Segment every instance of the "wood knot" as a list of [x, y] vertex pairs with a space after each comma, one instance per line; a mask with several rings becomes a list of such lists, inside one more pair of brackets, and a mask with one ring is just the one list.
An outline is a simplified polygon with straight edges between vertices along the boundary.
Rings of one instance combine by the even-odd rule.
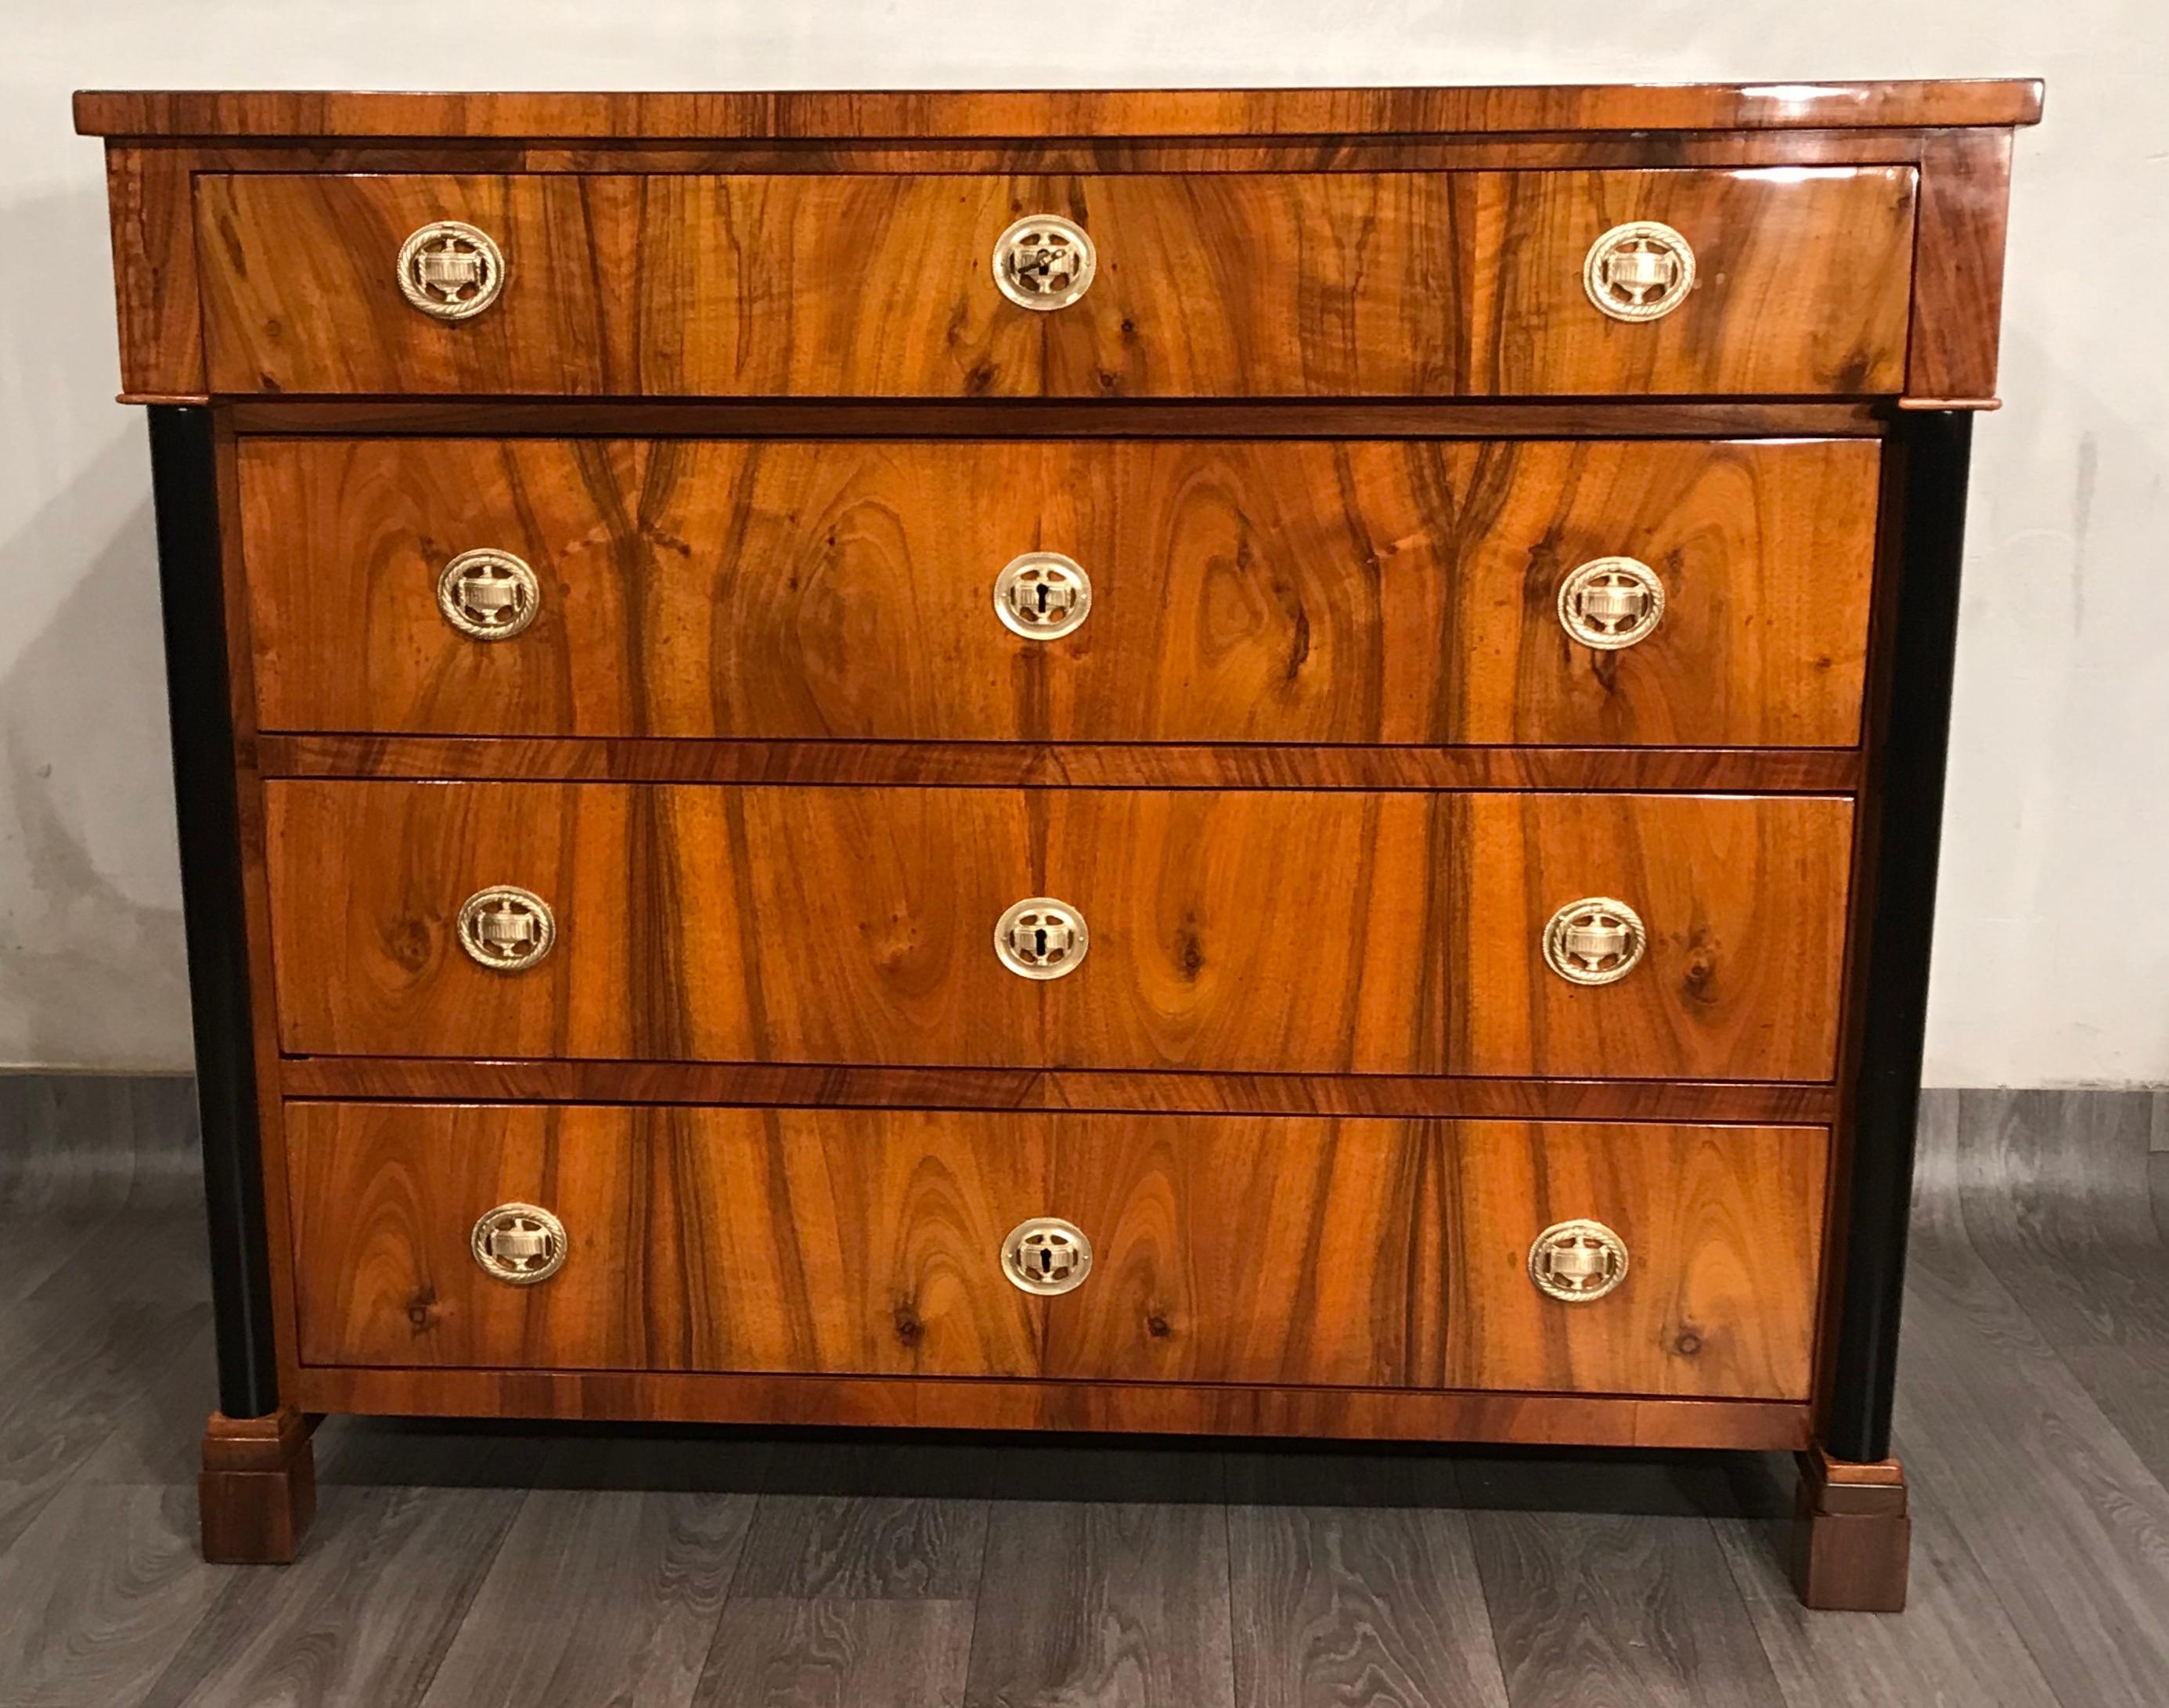
[[402, 915], [386, 923], [380, 937], [386, 953], [401, 968], [410, 974], [420, 972], [430, 960], [432, 935], [426, 924], [412, 915]]
[[425, 1285], [411, 1295], [406, 1308], [408, 1319], [413, 1332], [418, 1334], [430, 1331], [441, 1316], [434, 1287]]
[[1680, 979], [1681, 989], [1688, 1000], [1703, 1005], [1717, 1001], [1717, 993], [1713, 988], [1718, 971], [1718, 957], [1713, 948], [1705, 942], [1697, 940], [1689, 945], [1687, 962]]
[[1193, 921], [1186, 919], [1176, 930], [1175, 943], [1176, 969], [1185, 979], [1194, 982], [1201, 974], [1207, 962], [1202, 937]]
[[1703, 1346], [1702, 1337], [1692, 1328], [1681, 1331], [1675, 1340], [1673, 1350], [1679, 1356], [1692, 1358], [1698, 1355]]
[[1164, 1315], [1154, 1313], [1148, 1316], [1146, 1324], [1149, 1336], [1155, 1338], [1166, 1338], [1171, 1334], [1171, 1327], [1167, 1318]]
[[906, 1347], [916, 1347], [923, 1338], [925, 1331], [923, 1322], [912, 1305], [909, 1302], [897, 1305], [893, 1312], [893, 1324], [898, 1341]]

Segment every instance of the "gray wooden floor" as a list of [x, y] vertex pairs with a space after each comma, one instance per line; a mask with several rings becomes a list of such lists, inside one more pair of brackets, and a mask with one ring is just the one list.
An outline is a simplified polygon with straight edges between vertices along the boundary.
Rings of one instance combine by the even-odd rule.
[[1927, 1117], [1899, 1438], [1916, 1486], [1914, 1607], [1902, 1617], [1802, 1614], [1776, 1565], [1771, 1520], [1789, 1501], [1788, 1467], [1763, 1456], [1557, 1458], [1498, 1451], [1362, 1453], [1154, 1443], [488, 1430], [334, 1420], [319, 1436], [323, 1503], [305, 1560], [291, 1568], [205, 1567], [193, 1554], [193, 1453], [211, 1394], [209, 1318], [184, 1086], [171, 1081], [0, 1080], [0, 1708], [229, 1708], [260, 1704], [495, 1708], [1167, 1705], [1175, 1708], [1433, 1708], [1433, 1705], [1868, 1705], [2161, 1708], [2169, 1696], [2169, 1099], [2115, 1093], [1937, 1094]]

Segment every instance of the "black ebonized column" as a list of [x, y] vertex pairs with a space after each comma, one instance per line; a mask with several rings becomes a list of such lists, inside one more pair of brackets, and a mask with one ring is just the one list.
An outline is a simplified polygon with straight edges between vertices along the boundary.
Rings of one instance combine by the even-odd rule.
[[204, 1153], [221, 1411], [230, 1417], [262, 1417], [279, 1406], [259, 1143], [212, 417], [205, 407], [154, 405], [148, 412], [186, 942], [192, 1000], [196, 1085]]
[[1887, 628], [1891, 693], [1871, 764], [1881, 806], [1866, 850], [1875, 883], [1864, 970], [1865, 1006], [1852, 1092], [1853, 1141], [1847, 1237], [1825, 1446], [1833, 1459], [1864, 1463], [1888, 1459], [1911, 1198], [1945, 781], [1972, 422], [1970, 412], [1901, 413], [1889, 441], [1900, 508], [1897, 598]]

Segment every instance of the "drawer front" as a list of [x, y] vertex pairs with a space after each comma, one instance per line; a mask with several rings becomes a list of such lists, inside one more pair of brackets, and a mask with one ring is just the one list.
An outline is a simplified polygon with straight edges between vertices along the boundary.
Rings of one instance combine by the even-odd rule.
[[[311, 1364], [983, 1375], [1798, 1399], [1806, 1397], [1826, 1151], [1821, 1129], [839, 1111], [310, 1104], [288, 1112], [302, 1361]], [[1624, 1278], [1599, 1296], [1563, 1301], [1530, 1278], [1531, 1246], [1553, 1225], [1586, 1220], [1612, 1231], [1626, 1256]], [[1049, 1215], [1070, 1222], [1093, 1252], [1082, 1283], [1055, 1296], [1026, 1294], [1004, 1274], [1004, 1241], [1021, 1222]], [[498, 1278], [475, 1257], [476, 1224], [508, 1204], [541, 1209], [562, 1229], [562, 1262], [539, 1280]], [[546, 1270], [556, 1254], [530, 1215], [513, 1269]]]
[[[1833, 1072], [1850, 837], [1850, 803], [1829, 798], [429, 783], [281, 780], [267, 786], [273, 932], [284, 1045], [296, 1053], [1336, 1072], [1399, 1072], [1824, 1081]], [[498, 885], [529, 891], [555, 915], [547, 952], [518, 972], [480, 963], [460, 942], [462, 905]], [[1015, 903], [1051, 896], [1076, 911], [1088, 934], [1083, 958], [1056, 978], [1020, 975], [997, 954], [997, 924]], [[1577, 983], [1548, 965], [1543, 941], [1555, 913], [1577, 971], [1618, 971], [1633, 940], [1623, 919], [1570, 906], [1595, 897], [1620, 900], [1641, 921], [1643, 953], [1612, 983]], [[514, 922], [521, 953], [541, 942], [538, 925]]]
[[[1511, 745], [1850, 745], [1857, 737], [1880, 451], [1874, 441], [957, 442], [402, 440], [244, 441], [240, 489], [264, 729], [543, 735]], [[1024, 566], [1008, 582], [1026, 608], [1000, 612], [996, 588], [1006, 565], [1048, 552], [1085, 605], [1073, 627]], [[475, 595], [459, 590], [472, 552], [510, 553]], [[509, 606], [498, 589], [523, 569], [531, 579]]]
[[[1895, 166], [1801, 169], [1064, 176], [928, 175], [200, 175], [196, 192], [208, 372], [215, 392], [994, 398], [1894, 394], [1903, 387], [1916, 173]], [[1694, 284], [1662, 318], [1627, 321], [1600, 311], [1584, 278], [1595, 244], [1634, 222], [1671, 227], [1693, 250]], [[1073, 220], [1093, 245], [1097, 270], [1080, 297], [1048, 312], [1019, 305], [996, 284], [996, 243], [1020, 217], [1046, 211]], [[466, 318], [442, 320], [402, 291], [402, 244], [440, 221], [471, 226], [495, 244], [502, 265], [445, 286], [472, 303], [484, 277], [497, 280], [495, 298]], [[1661, 302], [1629, 267], [1625, 300]], [[1658, 270], [1685, 280], [1681, 259]]]

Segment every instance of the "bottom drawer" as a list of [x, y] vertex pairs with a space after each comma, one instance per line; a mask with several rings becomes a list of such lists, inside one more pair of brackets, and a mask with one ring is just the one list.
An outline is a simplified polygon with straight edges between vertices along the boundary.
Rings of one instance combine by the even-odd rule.
[[[1825, 1129], [1424, 1120], [726, 1108], [298, 1103], [286, 1120], [301, 1354], [304, 1364], [947, 1375], [1452, 1389], [1799, 1400], [1808, 1395], [1826, 1156]], [[1010, 1232], [1042, 1216], [1073, 1224], [1092, 1254], [1070, 1291], [1034, 1294], [1009, 1279]], [[1019, 1255], [1063, 1282], [1080, 1267], [1059, 1234]], [[1532, 1263], [1532, 1243], [1553, 1225], [1582, 1221], [1608, 1230], [1563, 1234], [1548, 1261]]]

